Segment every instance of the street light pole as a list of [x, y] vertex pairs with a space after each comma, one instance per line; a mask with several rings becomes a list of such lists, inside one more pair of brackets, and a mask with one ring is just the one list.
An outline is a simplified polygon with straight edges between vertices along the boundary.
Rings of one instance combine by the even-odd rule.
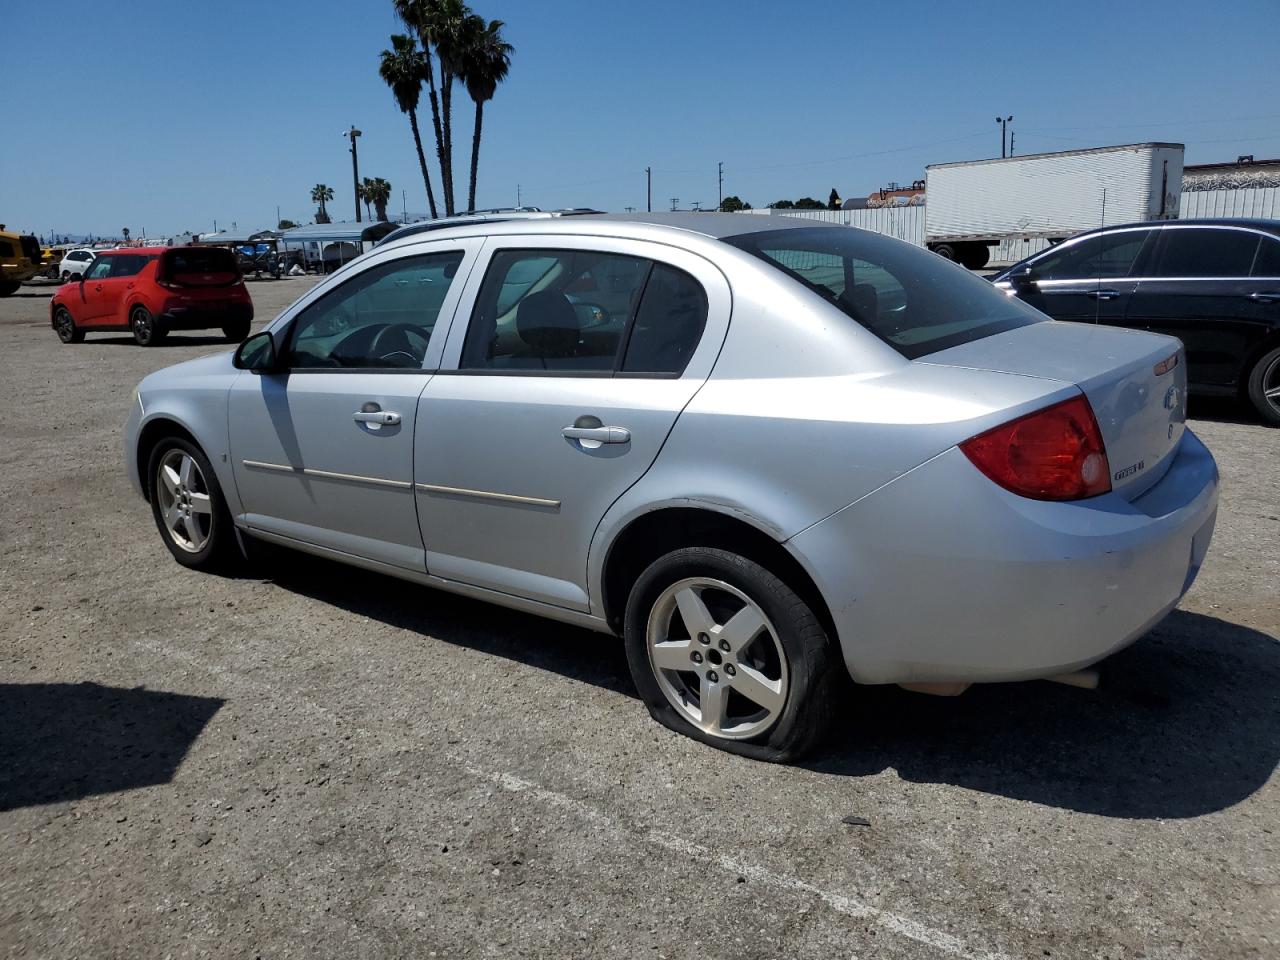
[[363, 134], [352, 125], [349, 131], [343, 133], [343, 137], [348, 137], [351, 143], [350, 150], [352, 156], [353, 172], [353, 185], [356, 222], [361, 222], [360, 195], [360, 185], [358, 167], [357, 138]]
[[1007, 124], [1013, 120], [1013, 115], [1005, 117], [996, 116], [996, 121], [1001, 127], [1001, 157], [1004, 158], [1007, 156], [1006, 138], [1006, 130]]

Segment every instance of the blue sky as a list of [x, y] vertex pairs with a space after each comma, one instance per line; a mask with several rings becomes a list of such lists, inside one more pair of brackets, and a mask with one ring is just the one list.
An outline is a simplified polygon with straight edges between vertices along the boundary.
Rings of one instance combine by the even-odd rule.
[[[886, 183], [921, 178], [925, 164], [999, 155], [998, 113], [1013, 115], [1018, 153], [1151, 140], [1185, 142], [1188, 163], [1280, 154], [1280, 112], [1274, 42], [1280, 31], [1278, 0], [1074, 2], [775, 2], [694, 0], [629, 3], [575, 0], [475, 0], [476, 12], [504, 20], [516, 53], [509, 80], [486, 109], [477, 204], [485, 207], [523, 202], [543, 206], [644, 207], [644, 167], [653, 167], [654, 209], [717, 201], [716, 163], [725, 163], [725, 190], [759, 206], [780, 198], [864, 195]], [[236, 224], [243, 230], [274, 226], [277, 213], [300, 222], [311, 220], [310, 187], [322, 181], [335, 189], [334, 219], [352, 217], [350, 158], [341, 132], [353, 123], [360, 128], [361, 175], [390, 179], [398, 215], [403, 187], [410, 212], [426, 211], [425, 195], [406, 121], [376, 74], [378, 54], [398, 28], [388, 0], [104, 0], [21, 3], [6, 2], [0, 41], [10, 107], [0, 159], [0, 220], [17, 229], [117, 235], [122, 226], [151, 235]], [[455, 111], [456, 192], [464, 205], [473, 107], [460, 90]], [[430, 136], [425, 97], [421, 122]]]

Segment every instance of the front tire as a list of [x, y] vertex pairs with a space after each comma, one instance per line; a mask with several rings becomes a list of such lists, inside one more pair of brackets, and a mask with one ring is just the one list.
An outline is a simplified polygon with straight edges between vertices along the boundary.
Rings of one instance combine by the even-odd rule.
[[136, 342], [142, 346], [157, 346], [165, 340], [165, 332], [162, 326], [144, 306], [135, 306], [130, 314], [130, 327]]
[[783, 581], [756, 562], [725, 550], [692, 546], [668, 553], [650, 565], [632, 587], [625, 614], [624, 641], [633, 681], [652, 716], [668, 728], [727, 751], [770, 762], [787, 762], [802, 756], [819, 742], [826, 728], [835, 697], [839, 664], [833, 660], [826, 632], [809, 606]]
[[85, 335], [84, 331], [77, 327], [72, 316], [66, 307], [61, 306], [54, 312], [53, 323], [54, 329], [61, 342], [65, 344], [74, 344], [83, 342]]
[[148, 491], [154, 518], [163, 540], [177, 562], [186, 567], [203, 570], [220, 569], [229, 564], [238, 553], [230, 512], [211, 464], [199, 448], [183, 438], [169, 437], [157, 444], [149, 459], [148, 472], [149, 484]]
[[1280, 426], [1280, 347], [1270, 351], [1259, 359], [1250, 372], [1247, 383], [1247, 396], [1265, 423], [1274, 426]]

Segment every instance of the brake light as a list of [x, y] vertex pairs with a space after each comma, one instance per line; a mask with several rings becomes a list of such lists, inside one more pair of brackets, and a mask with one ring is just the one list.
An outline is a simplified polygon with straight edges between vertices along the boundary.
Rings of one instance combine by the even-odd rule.
[[1081, 395], [1012, 421], [963, 442], [959, 446], [973, 464], [994, 482], [1016, 494], [1038, 500], [1075, 500], [1099, 495], [1111, 491], [1110, 469], [1101, 432], [1088, 400]]

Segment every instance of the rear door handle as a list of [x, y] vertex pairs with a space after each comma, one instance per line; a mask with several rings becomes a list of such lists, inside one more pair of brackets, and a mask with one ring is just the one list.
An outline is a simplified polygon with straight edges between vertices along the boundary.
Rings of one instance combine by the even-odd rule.
[[575, 424], [562, 428], [562, 435], [567, 439], [587, 441], [603, 444], [608, 443], [626, 443], [630, 441], [631, 437], [629, 430], [625, 428], [616, 426], [579, 426]]
[[1280, 292], [1265, 291], [1250, 293], [1248, 297], [1251, 301], [1261, 303], [1270, 303], [1280, 301]]
[[358, 411], [353, 414], [354, 422], [382, 425], [396, 425], [401, 423], [401, 415], [395, 412], [378, 410], [380, 411]]
[[1086, 292], [1086, 296], [1093, 299], [1103, 301], [1117, 299], [1120, 295], [1119, 291], [1107, 289], [1108, 290], [1094, 290]]

